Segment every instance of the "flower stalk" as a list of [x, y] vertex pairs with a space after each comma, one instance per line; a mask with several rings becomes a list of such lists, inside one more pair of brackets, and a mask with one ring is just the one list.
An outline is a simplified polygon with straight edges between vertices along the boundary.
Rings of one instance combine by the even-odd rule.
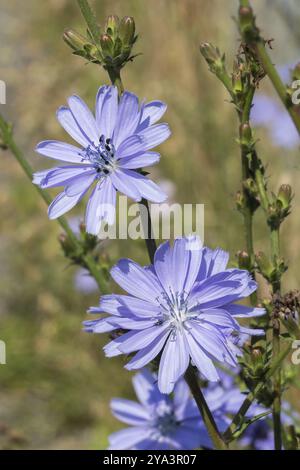
[[252, 9], [249, 0], [240, 0], [240, 9], [248, 9], [248, 23], [246, 29], [242, 30], [243, 36], [243, 40], [251, 47], [255, 50], [256, 55], [262, 66], [266, 75], [268, 76], [274, 88], [294, 123], [295, 127], [300, 135], [300, 115], [299, 110], [293, 104], [287, 90], [270, 58], [266, 48], [268, 42], [261, 37], [260, 32], [255, 23], [255, 17]]
[[219, 431], [212, 414], [207, 403], [199, 385], [193, 368], [190, 364], [185, 374], [185, 379], [190, 389], [202, 417], [204, 423], [205, 423], [207, 430], [216, 450], [228, 450], [228, 447]]

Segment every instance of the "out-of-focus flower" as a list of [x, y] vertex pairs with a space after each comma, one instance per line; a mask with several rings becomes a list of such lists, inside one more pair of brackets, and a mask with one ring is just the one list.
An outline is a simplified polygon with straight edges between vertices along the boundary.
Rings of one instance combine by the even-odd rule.
[[[227, 424], [231, 423], [232, 418], [238, 411], [246, 397], [246, 393], [242, 392], [236, 381], [239, 373], [239, 368], [228, 371], [222, 370], [219, 371], [220, 381], [216, 383], [209, 383], [207, 388], [203, 390], [208, 405], [214, 409], [214, 415], [216, 419], [227, 420]], [[269, 416], [264, 416], [249, 425], [238, 442], [241, 446], [250, 448], [254, 450], [272, 450], [274, 447], [274, 438], [272, 426], [272, 418]], [[283, 400], [282, 407], [282, 423], [286, 426], [293, 424], [299, 419], [299, 414], [292, 410], [291, 405], [287, 402]], [[266, 407], [261, 404], [254, 402], [250, 407], [246, 415], [246, 419], [250, 419], [269, 411]]]
[[[251, 120], [255, 126], [261, 126], [267, 128], [270, 134], [270, 137], [274, 145], [282, 148], [291, 149], [298, 147], [300, 143], [299, 135], [288, 113], [280, 101], [261, 93], [257, 93], [254, 98], [253, 107], [251, 111]], [[291, 77], [292, 71], [296, 64], [287, 64], [277, 67], [277, 70], [282, 80], [288, 85], [291, 81]]]
[[255, 126], [261, 126], [265, 127], [269, 130], [271, 139], [275, 146], [284, 147], [282, 148], [292, 149], [299, 146], [300, 142], [299, 136], [289, 115], [282, 105], [278, 102], [267, 96], [259, 93], [254, 99], [254, 105], [251, 112], [251, 117], [252, 121]]
[[93, 190], [88, 202], [86, 213], [86, 231], [97, 236], [99, 232], [102, 220], [110, 224], [114, 223], [115, 216], [116, 192], [119, 191], [138, 202], [143, 198], [159, 203], [165, 200], [165, 195], [161, 189], [149, 179], [136, 170], [157, 163], [160, 157], [159, 153], [150, 150], [165, 141], [170, 135], [169, 127], [166, 123], [154, 124], [163, 116], [167, 106], [159, 100], [140, 105], [137, 96], [126, 91], [118, 102], [118, 89], [113, 86], [104, 86], [99, 89], [96, 99], [96, 110], [95, 117], [84, 102], [78, 96], [72, 95], [68, 101], [69, 107], [58, 108], [57, 117], [61, 125], [83, 148], [57, 141], [43, 141], [37, 145], [36, 151], [42, 155], [66, 162], [67, 165], [46, 170], [35, 173], [33, 182], [43, 188], [64, 186], [64, 191], [59, 194], [50, 205], [48, 211], [49, 218], [55, 219], [71, 209], [82, 199], [92, 186]]
[[75, 274], [74, 279], [74, 285], [76, 290], [84, 294], [90, 294], [97, 291], [98, 290], [98, 286], [96, 281], [95, 280], [89, 273], [86, 269], [82, 268], [79, 268]]
[[[272, 419], [267, 416], [251, 424], [247, 429], [245, 433], [240, 440], [240, 442], [243, 446], [248, 447], [254, 450], [270, 450], [274, 449], [274, 436]], [[291, 405], [285, 401], [282, 405], [281, 421], [284, 426], [288, 426], [294, 424], [299, 421], [299, 414], [291, 409]]]
[[240, 326], [235, 318], [259, 316], [265, 313], [264, 309], [243, 306], [236, 303], [256, 290], [257, 286], [247, 271], [236, 269], [226, 269], [229, 255], [221, 249], [213, 250], [202, 247], [198, 238], [194, 236], [176, 239], [172, 248], [168, 241], [160, 245], [155, 254], [154, 265], [143, 267], [128, 259], [122, 259], [111, 270], [112, 277], [129, 295], [106, 295], [101, 298], [99, 307], [91, 308], [90, 313], [106, 313], [110, 315], [104, 318], [86, 321], [85, 326], [86, 331], [97, 333], [119, 329], [130, 330], [111, 341], [104, 349], [107, 357], [138, 352], [125, 367], [130, 370], [142, 368], [161, 353], [158, 377], [158, 385], [161, 393], [170, 393], [179, 379], [185, 372], [191, 359], [205, 378], [211, 381], [217, 381], [219, 377], [212, 359], [235, 366], [241, 349], [233, 340], [234, 336], [238, 338], [242, 334], [263, 334], [263, 330], [254, 330]]
[[[170, 396], [161, 393], [158, 388], [156, 375], [145, 369], [133, 378], [133, 386], [140, 403], [120, 398], [116, 398], [111, 401], [111, 408], [115, 417], [130, 426], [109, 436], [109, 448], [115, 450], [190, 450], [200, 447], [211, 448], [211, 442], [199, 413], [198, 409], [190, 395], [189, 389], [183, 380], [179, 381], [174, 389], [174, 394]], [[217, 424], [222, 427], [222, 420], [217, 420]]]

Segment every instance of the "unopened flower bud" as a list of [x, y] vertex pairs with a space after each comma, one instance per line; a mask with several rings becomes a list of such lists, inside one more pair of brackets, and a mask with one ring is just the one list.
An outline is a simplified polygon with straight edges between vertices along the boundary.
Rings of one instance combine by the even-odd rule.
[[111, 36], [115, 37], [117, 34], [119, 26], [119, 21], [120, 23], [119, 17], [116, 15], [111, 15], [107, 17], [105, 25], [105, 32]]
[[102, 34], [100, 37], [100, 39], [101, 49], [104, 57], [108, 57], [113, 56], [114, 46], [114, 44], [112, 38], [107, 34]]
[[73, 30], [66, 30], [63, 35], [63, 38], [67, 45], [68, 45], [74, 50], [79, 51], [77, 50], [82, 50], [84, 47], [88, 42], [88, 41], [85, 37]]
[[250, 32], [255, 26], [254, 19], [253, 11], [251, 7], [240, 7], [239, 12], [239, 19], [240, 29], [242, 34], [246, 34]]
[[202, 43], [200, 46], [200, 52], [208, 64], [212, 72], [215, 73], [219, 71], [225, 71], [225, 56], [221, 54], [218, 48], [214, 46], [210, 43]]
[[240, 140], [242, 145], [246, 147], [250, 147], [252, 143], [252, 131], [248, 121], [240, 126]]
[[237, 253], [238, 265], [240, 269], [250, 270], [251, 268], [251, 260], [249, 254], [245, 251], [240, 251]]
[[270, 279], [272, 276], [274, 272], [274, 267], [270, 259], [266, 256], [264, 252], [260, 251], [255, 255], [255, 259], [259, 269], [262, 275], [268, 279]]
[[135, 34], [135, 23], [133, 18], [128, 16], [126, 16], [121, 19], [119, 27], [119, 36], [121, 40], [124, 45], [130, 45], [134, 42]]
[[277, 196], [277, 200], [279, 200], [281, 204], [283, 209], [285, 209], [289, 208], [291, 203], [292, 197], [292, 190], [291, 186], [287, 184], [284, 184], [280, 186]]

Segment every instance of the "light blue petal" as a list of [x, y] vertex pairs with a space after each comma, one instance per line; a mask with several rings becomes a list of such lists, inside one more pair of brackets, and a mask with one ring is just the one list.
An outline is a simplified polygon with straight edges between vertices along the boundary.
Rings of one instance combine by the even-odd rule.
[[158, 101], [153, 101], [146, 104], [142, 106], [140, 123], [139, 124], [137, 130], [136, 128], [136, 132], [139, 132], [148, 127], [154, 124], [162, 117], [165, 112], [167, 108], [166, 104], [162, 102], [157, 100]]
[[122, 159], [128, 157], [132, 157], [145, 152], [147, 150], [145, 147], [145, 140], [140, 136], [136, 134], [126, 138], [121, 144], [117, 147], [116, 154], [117, 159]]
[[212, 361], [202, 349], [199, 345], [195, 340], [192, 335], [188, 335], [187, 340], [191, 357], [193, 362], [198, 369], [205, 378], [210, 381], [218, 381], [219, 377], [218, 373]]
[[75, 178], [69, 181], [65, 187], [65, 194], [70, 197], [75, 196], [81, 193], [92, 185], [96, 178], [96, 173], [94, 169], [89, 171], [83, 172]]
[[126, 354], [128, 354], [132, 352], [137, 351], [146, 347], [151, 343], [162, 333], [168, 328], [168, 324], [164, 324], [160, 326], [153, 326], [141, 331], [135, 332], [135, 334], [130, 336], [127, 341], [122, 342], [122, 343], [119, 347], [120, 351]]
[[149, 152], [143, 152], [139, 154], [123, 158], [119, 161], [119, 166], [122, 168], [129, 169], [133, 169], [144, 168], [155, 164], [159, 162], [160, 158], [160, 154], [155, 152]]
[[228, 312], [233, 316], [238, 318], [257, 317], [262, 316], [266, 314], [266, 310], [263, 308], [258, 308], [250, 307], [238, 304], [232, 304], [224, 306], [224, 309]]
[[39, 178], [39, 185], [43, 188], [48, 188], [62, 186], [66, 185], [73, 182], [77, 177], [82, 177], [83, 175], [88, 176], [95, 174], [95, 172], [92, 167], [82, 166], [70, 166], [58, 167], [48, 170], [46, 175], [44, 171], [34, 175], [33, 183], [37, 183], [37, 176], [45, 175], [43, 178]]
[[163, 333], [162, 333], [151, 343], [146, 347], [140, 350], [130, 361], [125, 367], [128, 370], [139, 369], [145, 366], [151, 362], [160, 352], [164, 345], [170, 332], [167, 328]]
[[125, 174], [125, 171], [129, 171], [130, 170], [125, 170], [117, 169], [110, 174], [110, 178], [115, 188], [115, 189], [136, 201], [140, 201], [141, 200], [141, 196], [138, 189], [137, 189], [135, 184], [132, 184], [132, 182], [129, 177]]
[[70, 210], [71, 209], [79, 202], [86, 192], [88, 188], [83, 188], [83, 189], [82, 193], [77, 194], [74, 196], [67, 196], [64, 191], [61, 193], [53, 200], [48, 209], [48, 215], [50, 219], [55, 219], [59, 217]]
[[79, 126], [84, 132], [90, 141], [97, 145], [99, 141], [100, 134], [97, 128], [95, 119], [92, 113], [84, 101], [79, 97], [73, 94], [68, 100], [68, 104], [73, 115]]
[[106, 139], [112, 137], [116, 122], [118, 110], [118, 89], [114, 86], [107, 86], [99, 88], [96, 100], [96, 122], [99, 133], [99, 135], [104, 135]]
[[151, 272], [143, 268], [136, 263], [128, 259], [121, 259], [111, 270], [111, 275], [116, 282], [128, 293], [136, 297], [150, 302], [154, 302], [156, 298], [160, 296], [162, 288], [157, 279]]
[[60, 107], [57, 111], [57, 119], [61, 125], [65, 130], [75, 141], [79, 143], [85, 148], [91, 144], [91, 140], [89, 138], [84, 132], [84, 130], [80, 127], [78, 123], [75, 119], [71, 111], [68, 107]]
[[143, 138], [145, 150], [149, 150], [159, 145], [169, 138], [171, 134], [170, 128], [169, 128], [168, 124], [164, 123], [160, 124], [158, 124], [148, 127], [139, 133], [138, 135]]
[[151, 431], [150, 427], [144, 427], [140, 426], [138, 427], [134, 427], [121, 430], [114, 433], [109, 436], [109, 450], [133, 450], [135, 446], [141, 441], [150, 437]]
[[81, 149], [77, 147], [63, 142], [53, 140], [41, 141], [37, 146], [35, 150], [40, 154], [51, 158], [63, 161], [73, 163], [80, 163], [85, 164], [85, 162], [82, 162]]
[[152, 406], [158, 402], [162, 397], [161, 393], [159, 391], [157, 384], [157, 377], [153, 374], [147, 369], [143, 369], [140, 373], [138, 373], [134, 376], [132, 380], [134, 389], [138, 400], [142, 403], [144, 407], [149, 407], [152, 411]]
[[140, 118], [139, 107], [139, 102], [137, 96], [132, 93], [125, 91], [122, 95], [119, 104], [118, 113], [116, 121], [115, 128], [113, 136], [113, 141], [116, 148], [129, 136], [133, 134], [136, 128]]
[[103, 180], [98, 182], [93, 191], [90, 197], [87, 205], [86, 214], [86, 231], [94, 235], [98, 235], [100, 230], [102, 221], [106, 221], [110, 226], [115, 222], [116, 191], [113, 186], [109, 177], [108, 177]]
[[159, 390], [163, 393], [170, 393], [172, 392], [177, 381], [185, 372], [189, 364], [189, 353], [184, 333], [183, 333], [178, 330], [175, 335], [172, 332], [164, 348], [159, 366], [158, 382]]
[[113, 398], [110, 403], [110, 407], [114, 416], [121, 421], [127, 424], [134, 426], [147, 426], [147, 421], [151, 419], [151, 417], [147, 409], [143, 407], [139, 404], [133, 401], [125, 399], [119, 398]]

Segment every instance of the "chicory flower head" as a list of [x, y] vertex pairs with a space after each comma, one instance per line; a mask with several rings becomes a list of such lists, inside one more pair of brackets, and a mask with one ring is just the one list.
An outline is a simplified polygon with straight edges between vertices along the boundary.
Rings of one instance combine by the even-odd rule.
[[211, 442], [194, 401], [184, 380], [180, 380], [174, 388], [174, 394], [170, 396], [161, 393], [158, 388], [156, 375], [145, 369], [133, 377], [133, 384], [139, 403], [126, 399], [116, 398], [111, 401], [111, 409], [115, 417], [130, 426], [114, 433], [109, 436], [110, 449], [117, 450], [190, 450], [201, 447], [211, 448]]
[[99, 232], [102, 220], [110, 224], [114, 223], [115, 216], [116, 192], [119, 191], [137, 202], [144, 198], [150, 201], [159, 203], [165, 200], [166, 196], [160, 188], [149, 179], [136, 170], [157, 163], [160, 157], [159, 153], [150, 150], [165, 141], [170, 135], [169, 127], [166, 123], [154, 124], [163, 116], [167, 106], [158, 100], [139, 105], [138, 96], [125, 90], [119, 101], [117, 88], [113, 86], [103, 86], [97, 91], [95, 117], [84, 102], [78, 96], [72, 95], [68, 101], [69, 107], [60, 107], [57, 112], [58, 121], [69, 134], [82, 148], [62, 142], [51, 140], [40, 142], [35, 149], [41, 155], [66, 162], [67, 166], [62, 166], [34, 173], [33, 182], [43, 188], [64, 186], [64, 190], [54, 200], [48, 208], [49, 219], [54, 219], [62, 215], [74, 207], [93, 186], [93, 190], [88, 201], [86, 213], [86, 231], [97, 236]]
[[191, 360], [205, 378], [216, 382], [219, 378], [213, 360], [235, 366], [241, 349], [238, 344], [239, 334], [263, 334], [263, 331], [244, 328], [235, 319], [242, 316], [247, 318], [265, 314], [264, 309], [242, 306], [236, 302], [248, 296], [258, 287], [247, 271], [236, 269], [226, 269], [229, 254], [220, 249], [214, 250], [201, 247], [200, 241], [195, 237], [176, 239], [173, 248], [168, 241], [160, 245], [156, 252], [153, 265], [142, 267], [128, 259], [121, 259], [111, 270], [112, 277], [129, 295], [106, 295], [101, 298], [99, 307], [91, 308], [90, 313], [108, 313], [108, 317], [84, 322], [86, 331], [97, 333], [123, 329], [128, 331], [112, 340], [104, 349], [107, 357], [137, 352], [125, 367], [129, 369], [140, 369], [161, 354], [158, 377], [158, 385], [161, 393], [170, 393], [178, 380], [185, 372]]

